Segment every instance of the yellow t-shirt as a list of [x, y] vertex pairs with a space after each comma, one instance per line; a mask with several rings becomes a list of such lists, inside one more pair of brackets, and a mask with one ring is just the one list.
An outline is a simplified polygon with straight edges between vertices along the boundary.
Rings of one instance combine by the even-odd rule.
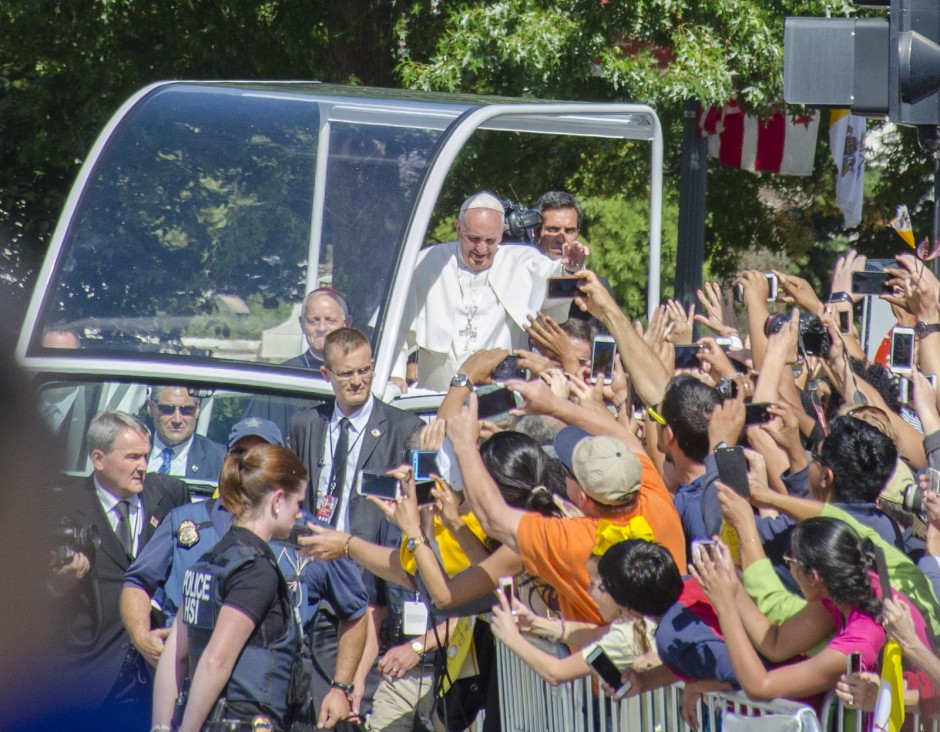
[[[462, 550], [457, 540], [444, 526], [436, 516], [434, 522], [434, 537], [438, 545], [445, 572], [451, 577], [470, 567], [471, 563]], [[402, 568], [410, 575], [416, 574], [417, 565], [413, 555], [407, 548], [406, 540], [402, 540], [400, 551], [400, 560]], [[471, 512], [461, 517], [463, 522], [480, 541], [485, 543], [488, 538], [479, 522]]]

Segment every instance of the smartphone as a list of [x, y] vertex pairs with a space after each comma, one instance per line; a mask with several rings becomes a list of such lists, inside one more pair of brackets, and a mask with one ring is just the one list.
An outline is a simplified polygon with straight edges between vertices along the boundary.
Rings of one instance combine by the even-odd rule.
[[734, 300], [739, 303], [744, 304], [744, 288], [743, 284], [736, 284], [734, 287]]
[[625, 684], [621, 681], [621, 673], [601, 647], [596, 647], [587, 655], [586, 660], [600, 679], [616, 691], [617, 696], [629, 690], [630, 686], [629, 682]]
[[416, 481], [415, 486], [416, 503], [420, 507], [432, 505], [436, 502], [430, 491], [435, 487], [437, 481], [429, 480]]
[[940, 471], [932, 468], [927, 468], [928, 490], [929, 490], [940, 495]]
[[499, 578], [499, 586], [513, 615], [517, 615], [517, 611], [513, 607], [513, 597], [515, 596], [514, 585], [514, 578], [511, 576], [503, 576]]
[[747, 461], [742, 447], [738, 446], [718, 447], [714, 452], [719, 479], [744, 498], [750, 498], [750, 492], [747, 473], [748, 469]]
[[874, 545], [874, 551], [875, 563], [880, 585], [882, 598], [892, 598], [891, 584], [884, 551], [880, 546]]
[[699, 369], [700, 363], [697, 354], [702, 350], [702, 345], [698, 344], [682, 345], [675, 346], [675, 369]]
[[437, 458], [437, 451], [423, 450], [413, 450], [411, 454], [411, 459], [415, 482], [421, 481], [430, 480], [432, 473], [438, 473]]
[[572, 298], [582, 293], [579, 286], [582, 281], [581, 278], [573, 277], [549, 277], [547, 281], [546, 299], [563, 299]]
[[764, 272], [768, 285], [768, 293], [767, 302], [774, 302], [777, 300], [779, 284], [777, 275], [772, 272]]
[[519, 367], [520, 356], [514, 355], [510, 355], [503, 360], [493, 371], [491, 375], [495, 382], [501, 382], [512, 379], [519, 379], [526, 380], [527, 374], [525, 367]]
[[719, 337], [714, 338], [716, 344], [726, 353], [732, 348], [734, 342], [732, 338], [728, 337]]
[[840, 310], [838, 313], [838, 322], [839, 332], [843, 334], [851, 334], [851, 312], [847, 310]]
[[313, 534], [312, 530], [307, 525], [295, 524], [291, 529], [288, 538], [281, 542], [296, 549], [301, 549], [299, 538], [303, 536], [309, 536]]
[[892, 279], [892, 275], [886, 272], [878, 271], [864, 271], [862, 272], [853, 272], [851, 279], [851, 289], [853, 294], [868, 295], [881, 295], [888, 292], [887, 281]]
[[711, 540], [696, 539], [691, 542], [691, 553], [692, 557], [697, 557], [710, 558], [708, 551], [709, 547], [715, 546], [715, 542]]
[[485, 393], [478, 393], [478, 418], [494, 421], [501, 421], [509, 417], [509, 411], [518, 407], [515, 394], [504, 386]]
[[605, 385], [611, 383], [614, 360], [616, 353], [616, 345], [614, 339], [608, 335], [598, 335], [593, 339], [592, 354], [591, 375], [595, 376], [602, 373]]
[[745, 404], [745, 426], [764, 424], [770, 421], [773, 418], [768, 409], [771, 403], [752, 403]]
[[889, 356], [889, 369], [895, 373], [911, 373], [913, 368], [914, 348], [914, 328], [897, 326], [892, 330], [891, 345]]
[[360, 472], [357, 491], [361, 496], [373, 496], [387, 500], [396, 500], [400, 495], [400, 484], [398, 480], [391, 476], [387, 475], [385, 471], [376, 471], [362, 470]]
[[911, 403], [911, 387], [912, 381], [908, 378], [900, 375], [898, 379], [899, 395], [899, 403], [906, 405]]
[[847, 656], [846, 671], [847, 674], [857, 674], [861, 672], [861, 658], [859, 652], [852, 652]]

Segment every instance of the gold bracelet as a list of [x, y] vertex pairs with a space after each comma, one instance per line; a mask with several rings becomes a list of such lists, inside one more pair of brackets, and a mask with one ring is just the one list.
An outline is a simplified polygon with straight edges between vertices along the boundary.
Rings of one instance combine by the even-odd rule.
[[353, 535], [349, 535], [345, 541], [343, 549], [343, 554], [346, 559], [350, 558], [350, 554], [349, 551], [351, 542], [353, 538]]
[[743, 544], [754, 543], [759, 543], [761, 539], [757, 538], [751, 538], [743, 540], [742, 539], [739, 543], [743, 545]]

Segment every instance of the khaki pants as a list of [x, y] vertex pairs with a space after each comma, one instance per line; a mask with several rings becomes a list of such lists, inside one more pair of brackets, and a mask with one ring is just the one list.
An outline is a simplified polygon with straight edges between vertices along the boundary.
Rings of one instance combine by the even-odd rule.
[[421, 715], [430, 720], [433, 707], [434, 696], [433, 681], [433, 669], [428, 666], [423, 667], [419, 665], [409, 671], [404, 677], [391, 681], [387, 678], [383, 678], [373, 698], [372, 711], [367, 727], [372, 732], [411, 732], [416, 729], [424, 729], [420, 724], [415, 725], [415, 715]]

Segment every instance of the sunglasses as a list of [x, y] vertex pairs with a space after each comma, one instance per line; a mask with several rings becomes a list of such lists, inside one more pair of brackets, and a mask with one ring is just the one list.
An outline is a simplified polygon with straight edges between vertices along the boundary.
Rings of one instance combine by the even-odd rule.
[[652, 407], [648, 407], [647, 410], [648, 415], [655, 421], [661, 425], [666, 427], [667, 423], [666, 420]]
[[158, 413], [162, 416], [172, 416], [177, 410], [184, 417], [192, 417], [196, 415], [197, 405], [184, 405], [182, 406], [155, 402], [154, 404]]

